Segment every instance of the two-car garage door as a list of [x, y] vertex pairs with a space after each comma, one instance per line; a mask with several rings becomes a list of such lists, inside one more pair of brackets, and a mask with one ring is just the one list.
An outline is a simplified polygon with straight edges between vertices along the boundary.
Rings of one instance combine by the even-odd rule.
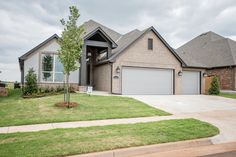
[[141, 94], [152, 95], [156, 94], [163, 95], [168, 95], [173, 94], [173, 70], [171, 69], [165, 69], [147, 68], [127, 67], [123, 67], [122, 70], [122, 94], [128, 95], [131, 94]]
[[[134, 67], [123, 67], [122, 70], [122, 94], [127, 95], [170, 95], [174, 93], [174, 79], [173, 75], [174, 71], [171, 69], [146, 68]], [[183, 75], [177, 77], [182, 77], [181, 80], [182, 91], [181, 94], [200, 94], [200, 72], [198, 71], [183, 71]]]

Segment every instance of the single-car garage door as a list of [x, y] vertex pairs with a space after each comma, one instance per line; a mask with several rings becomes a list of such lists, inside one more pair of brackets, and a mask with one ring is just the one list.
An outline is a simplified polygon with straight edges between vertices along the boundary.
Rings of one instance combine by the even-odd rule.
[[141, 95], [150, 95], [159, 94], [166, 95], [173, 94], [173, 70], [169, 69], [163, 69], [147, 68], [127, 67], [123, 67], [122, 70], [122, 94], [129, 95], [136, 95], [134, 94]]
[[192, 71], [183, 71], [182, 80], [182, 94], [200, 94], [200, 72]]

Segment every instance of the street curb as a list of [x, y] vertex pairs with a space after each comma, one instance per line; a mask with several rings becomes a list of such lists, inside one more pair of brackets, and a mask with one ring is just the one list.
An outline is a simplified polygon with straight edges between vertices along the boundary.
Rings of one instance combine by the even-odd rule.
[[69, 156], [70, 157], [129, 157], [138, 155], [142, 155], [152, 153], [164, 152], [167, 151], [180, 149], [187, 148], [195, 147], [212, 145], [211, 139], [209, 138], [205, 138], [201, 139], [191, 140], [175, 142], [160, 144], [150, 145], [146, 146], [142, 146], [127, 148], [117, 149], [108, 151], [98, 152], [86, 154]]

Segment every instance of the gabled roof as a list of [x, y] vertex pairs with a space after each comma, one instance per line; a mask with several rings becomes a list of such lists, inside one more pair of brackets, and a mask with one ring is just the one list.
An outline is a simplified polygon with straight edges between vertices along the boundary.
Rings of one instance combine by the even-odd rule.
[[143, 30], [144, 31], [140, 31], [136, 29], [122, 36], [118, 42], [117, 41], [118, 47], [118, 48], [113, 50], [113, 55], [107, 60], [112, 61], [114, 61], [115, 58], [126, 49], [136, 41], [146, 34], [147, 32], [152, 31], [156, 34], [156, 35], [161, 41], [170, 51], [180, 62], [181, 64], [185, 64], [184, 62], [178, 55], [175, 51], [164, 39], [156, 30], [153, 26], [152, 26], [148, 28]]
[[[123, 35], [99, 23], [92, 20], [89, 20], [83, 24], [83, 26], [85, 30], [84, 39], [88, 38], [98, 31], [100, 31], [108, 40], [112, 42], [112, 45], [114, 49], [112, 51], [112, 55], [107, 59], [101, 62], [113, 62], [116, 58], [121, 53], [136, 41], [139, 39], [149, 31], [153, 31], [162, 42], [183, 65], [185, 65], [184, 61], [178, 56], [178, 55], [163, 38], [156, 30], [153, 26], [148, 28], [141, 31], [136, 29], [130, 32]], [[24, 60], [27, 56], [34, 52], [38, 49], [43, 46], [50, 41], [55, 38], [57, 39], [59, 38], [57, 34], [55, 34], [37, 46], [26, 53], [20, 57], [19, 56], [19, 61], [20, 61]]]
[[86, 36], [99, 27], [114, 41], [116, 42], [116, 40], [120, 38], [122, 35], [119, 33], [99, 23], [94, 21], [95, 20], [90, 20], [86, 22], [84, 22], [83, 26], [85, 30], [85, 35], [83, 36]]
[[232, 66], [236, 65], [236, 42], [232, 40], [219, 35], [215, 33], [210, 31], [211, 32], [204, 33], [198, 36], [180, 47], [176, 50], [178, 54], [185, 62], [189, 67], [195, 67], [212, 68], [217, 67]]
[[[107, 27], [102, 25], [99, 23], [92, 20], [89, 20], [83, 24], [85, 31], [84, 37], [86, 38], [87, 36], [97, 30], [101, 31], [108, 38], [112, 43], [113, 47], [117, 47], [115, 41], [121, 37], [122, 35], [111, 29]], [[34, 52], [49, 42], [54, 39], [54, 38], [59, 39], [59, 36], [56, 34], [53, 35], [41, 43], [40, 44], [29, 51], [27, 52], [23, 55], [19, 57], [19, 60], [23, 60], [32, 53]]]
[[45, 45], [49, 42], [54, 39], [59, 39], [59, 36], [56, 34], [53, 35], [38, 45], [32, 49], [27, 52], [23, 55], [19, 57], [19, 60], [23, 60], [27, 58], [26, 57], [30, 55], [30, 54], [34, 52]]
[[89, 38], [98, 32], [101, 32], [105, 37], [106, 38], [112, 43], [112, 48], [116, 48], [117, 46], [117, 45], [109, 35], [106, 35], [108, 34], [104, 31], [103, 30], [101, 27], [98, 27], [92, 31], [88, 33], [86, 33], [85, 37], [84, 35], [84, 40], [88, 39]]

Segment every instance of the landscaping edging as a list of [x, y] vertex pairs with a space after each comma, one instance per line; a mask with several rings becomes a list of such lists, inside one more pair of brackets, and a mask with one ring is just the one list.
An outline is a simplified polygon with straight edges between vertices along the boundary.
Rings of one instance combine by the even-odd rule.
[[142, 155], [150, 153], [155, 153], [168, 151], [172, 150], [176, 150], [186, 148], [196, 147], [212, 145], [211, 138], [201, 138], [203, 139], [190, 140], [184, 141], [174, 142], [159, 144], [144, 146], [135, 147], [118, 149], [107, 151], [92, 153], [79, 155], [67, 156], [70, 157], [129, 157], [138, 155]]

